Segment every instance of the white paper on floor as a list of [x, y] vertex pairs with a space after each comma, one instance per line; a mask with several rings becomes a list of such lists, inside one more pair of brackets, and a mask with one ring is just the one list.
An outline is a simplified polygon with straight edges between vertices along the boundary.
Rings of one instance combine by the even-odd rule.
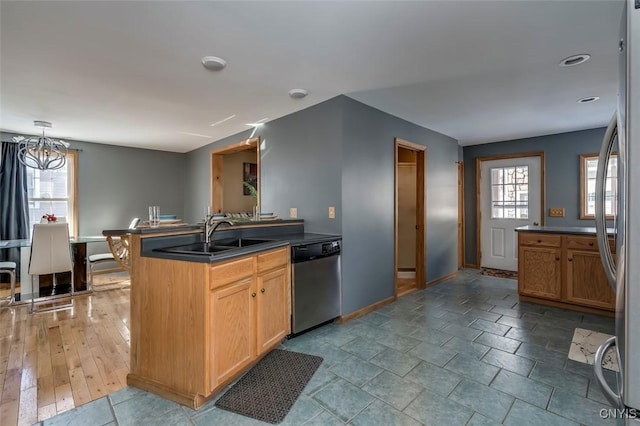
[[[576, 328], [574, 334], [568, 356], [572, 360], [588, 364], [593, 366], [596, 351], [606, 340], [612, 336], [607, 334], [579, 328]], [[603, 367], [610, 370], [618, 371], [618, 364], [617, 357], [614, 350], [609, 350], [605, 355], [603, 359]]]

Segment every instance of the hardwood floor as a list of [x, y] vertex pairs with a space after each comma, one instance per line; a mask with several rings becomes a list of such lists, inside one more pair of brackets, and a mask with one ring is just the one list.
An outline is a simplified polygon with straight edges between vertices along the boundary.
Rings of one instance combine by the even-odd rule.
[[0, 425], [30, 425], [125, 387], [129, 364], [129, 288], [97, 291], [90, 295], [79, 295], [74, 298], [74, 308], [49, 313], [29, 314], [27, 305], [0, 309]]

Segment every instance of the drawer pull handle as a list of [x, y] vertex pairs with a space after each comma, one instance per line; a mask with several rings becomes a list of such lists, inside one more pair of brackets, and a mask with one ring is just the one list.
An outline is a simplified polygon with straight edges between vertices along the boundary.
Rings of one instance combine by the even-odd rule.
[[591, 242], [590, 241], [589, 246], [593, 246], [594, 244], [595, 243]]
[[263, 287], [260, 291], [262, 292], [260, 293], [264, 293], [265, 291], [265, 290]]
[[255, 292], [251, 294], [251, 297], [254, 298], [256, 297], [256, 293]]
[[537, 240], [537, 243], [541, 243], [543, 241], [541, 240]]

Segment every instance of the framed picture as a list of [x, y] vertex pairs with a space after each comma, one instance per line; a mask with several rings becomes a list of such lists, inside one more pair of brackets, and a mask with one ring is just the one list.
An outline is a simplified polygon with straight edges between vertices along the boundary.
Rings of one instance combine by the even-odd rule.
[[[253, 163], [243, 162], [243, 181], [252, 186], [257, 192], [257, 163]], [[250, 189], [245, 185], [243, 185], [243, 195], [252, 195]]]

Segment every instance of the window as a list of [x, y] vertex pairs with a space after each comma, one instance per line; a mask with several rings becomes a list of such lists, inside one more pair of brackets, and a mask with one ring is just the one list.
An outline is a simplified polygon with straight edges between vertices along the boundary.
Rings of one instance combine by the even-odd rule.
[[35, 223], [39, 223], [43, 215], [52, 213], [57, 217], [65, 217], [69, 225], [69, 231], [71, 235], [77, 235], [77, 216], [76, 189], [77, 153], [70, 150], [67, 154], [67, 160], [65, 166], [56, 170], [40, 170], [27, 167], [27, 185], [29, 212], [29, 229], [32, 230]]
[[492, 219], [528, 219], [528, 166], [512, 166], [508, 167], [491, 168], [491, 215]]
[[[595, 186], [598, 161], [598, 154], [582, 154], [580, 158], [580, 219], [595, 219], [595, 203], [596, 191]], [[616, 213], [617, 201], [617, 157], [614, 153], [609, 160], [605, 184], [606, 191], [605, 196], [605, 214], [608, 219], [612, 219]]]

